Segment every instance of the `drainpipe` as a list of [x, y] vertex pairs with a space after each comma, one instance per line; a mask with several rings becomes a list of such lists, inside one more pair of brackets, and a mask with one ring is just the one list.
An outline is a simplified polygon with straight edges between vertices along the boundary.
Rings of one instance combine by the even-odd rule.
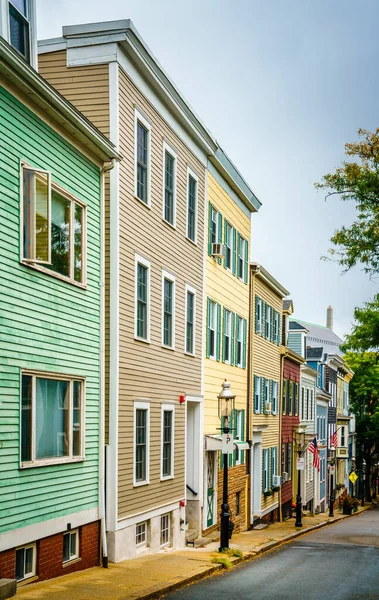
[[[279, 446], [280, 454], [279, 452], [280, 459], [280, 463], [278, 459], [278, 465], [280, 464], [280, 473], [282, 477], [282, 470], [281, 472], [282, 464], [282, 448], [281, 433], [282, 429], [283, 407], [282, 405], [283, 385], [284, 359], [286, 354], [285, 349], [281, 346], [280, 361], [280, 371], [279, 394], [279, 400], [278, 404], [279, 408]], [[278, 512], [279, 522], [283, 521], [282, 520], [282, 481], [278, 494]]]
[[102, 543], [101, 558], [102, 566], [108, 569], [108, 560], [105, 513], [105, 437], [104, 433], [105, 427], [105, 174], [114, 168], [117, 159], [113, 159], [110, 163], [104, 164], [100, 171], [100, 192], [101, 196], [100, 200], [101, 204], [100, 209], [100, 406], [99, 417], [100, 421], [99, 444], [99, 514], [101, 525], [101, 539]]
[[252, 308], [253, 302], [252, 302], [254, 286], [254, 277], [249, 261], [249, 273], [250, 277], [249, 284], [249, 299], [248, 322], [248, 337], [247, 346], [248, 350], [247, 367], [247, 402], [246, 421], [248, 429], [248, 435], [250, 443], [250, 449], [248, 455], [248, 459], [246, 462], [246, 475], [248, 476], [247, 505], [248, 509], [246, 512], [246, 529], [250, 529], [251, 510], [252, 494], [251, 496], [252, 474], [252, 462], [251, 458], [252, 448], [252, 436], [250, 420], [252, 396], [251, 391], [251, 379], [252, 357], [253, 342], [252, 321]]

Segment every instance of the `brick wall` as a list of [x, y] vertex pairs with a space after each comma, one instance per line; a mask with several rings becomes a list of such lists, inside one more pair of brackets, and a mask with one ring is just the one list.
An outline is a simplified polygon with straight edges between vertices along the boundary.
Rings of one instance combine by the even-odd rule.
[[[246, 518], [246, 481], [247, 477], [246, 472], [246, 464], [228, 468], [228, 500], [231, 517], [230, 517], [235, 526], [234, 532], [245, 530]], [[217, 506], [217, 523], [204, 531], [204, 536], [220, 528], [220, 516], [222, 503], [223, 487], [223, 470], [219, 470], [218, 473]], [[240, 511], [239, 515], [236, 515], [236, 495], [239, 491], [240, 497]]]
[[300, 365], [295, 363], [291, 361], [287, 358], [284, 358], [283, 367], [283, 378], [285, 379], [289, 379], [298, 383], [300, 383]]
[[[63, 566], [63, 533], [61, 533], [38, 540], [36, 544], [37, 554], [37, 558], [36, 573], [40, 581], [99, 565], [100, 531], [100, 522], [94, 522], [79, 528], [79, 560]], [[16, 550], [12, 549], [4, 552], [0, 553], [0, 577], [7, 578], [15, 578], [15, 560]]]

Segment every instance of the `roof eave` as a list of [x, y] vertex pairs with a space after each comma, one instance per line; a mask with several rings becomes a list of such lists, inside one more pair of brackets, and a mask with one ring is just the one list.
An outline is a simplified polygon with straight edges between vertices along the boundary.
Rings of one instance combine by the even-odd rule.
[[283, 298], [288, 295], [289, 295], [289, 291], [284, 288], [263, 266], [255, 262], [250, 262], [250, 268], [253, 273], [261, 277], [265, 282], [268, 285], [280, 296]]

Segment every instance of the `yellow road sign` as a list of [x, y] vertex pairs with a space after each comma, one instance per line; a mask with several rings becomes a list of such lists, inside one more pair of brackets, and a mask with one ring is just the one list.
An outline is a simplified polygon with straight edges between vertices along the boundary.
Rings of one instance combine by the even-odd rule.
[[357, 481], [358, 477], [354, 471], [349, 475], [349, 477], [350, 481], [354, 484]]

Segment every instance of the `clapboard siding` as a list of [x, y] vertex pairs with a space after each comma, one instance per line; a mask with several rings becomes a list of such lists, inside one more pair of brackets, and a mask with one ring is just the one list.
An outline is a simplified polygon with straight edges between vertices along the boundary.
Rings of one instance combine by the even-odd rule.
[[[100, 301], [99, 291], [100, 273], [100, 177], [99, 168], [7, 91], [0, 86], [0, 154], [2, 167], [0, 177], [1, 202], [0, 207], [1, 240], [0, 245], [1, 300], [0, 327], [0, 385], [2, 445], [0, 452], [0, 533], [49, 519], [97, 506], [98, 498], [99, 392], [99, 335]], [[82, 289], [20, 264], [19, 259], [20, 195], [20, 159], [38, 167], [52, 171], [52, 179], [87, 204], [88, 268], [88, 289]], [[49, 371], [86, 377], [86, 433], [85, 446], [86, 458], [84, 462], [19, 470], [20, 428], [20, 371], [25, 368], [40, 371]]]
[[[120, 329], [119, 393], [118, 512], [120, 518], [146, 511], [185, 497], [185, 404], [179, 404], [179, 394], [201, 395], [201, 352], [202, 330], [204, 202], [205, 169], [135, 86], [123, 69], [119, 66], [119, 82], [120, 152], [124, 158], [120, 165]], [[136, 105], [151, 121], [151, 209], [134, 197], [134, 113]], [[133, 488], [133, 409], [135, 399], [150, 399], [150, 485]], [[134, 341], [134, 299], [135, 253], [148, 259], [151, 264], [151, 344]], [[177, 195], [176, 230], [162, 220], [163, 144], [164, 140], [177, 151]], [[161, 452], [161, 403], [172, 400], [175, 404], [175, 438], [174, 479], [160, 482]], [[162, 268], [176, 277], [175, 351], [162, 348]], [[199, 177], [198, 194], [198, 242], [195, 246], [186, 237], [187, 164], [193, 169]], [[184, 355], [185, 331], [185, 284], [195, 287], [197, 294], [195, 357]]]
[[289, 332], [288, 337], [288, 347], [295, 352], [301, 356], [303, 354], [302, 341], [302, 334], [300, 333], [295, 333]]

